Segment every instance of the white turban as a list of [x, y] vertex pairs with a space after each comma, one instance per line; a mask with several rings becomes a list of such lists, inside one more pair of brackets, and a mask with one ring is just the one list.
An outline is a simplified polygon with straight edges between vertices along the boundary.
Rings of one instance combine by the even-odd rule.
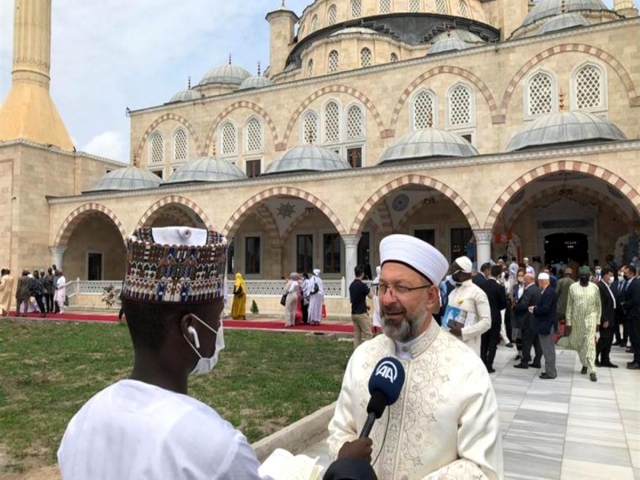
[[430, 281], [433, 285], [438, 285], [441, 281], [447, 272], [449, 267], [447, 260], [435, 247], [423, 241], [408, 235], [395, 234], [385, 237], [380, 244], [380, 254], [382, 267], [387, 262], [394, 262], [403, 264], [417, 272]]
[[539, 274], [538, 279], [540, 281], [548, 281], [550, 280], [550, 276], [548, 273], [544, 273], [544, 272]]

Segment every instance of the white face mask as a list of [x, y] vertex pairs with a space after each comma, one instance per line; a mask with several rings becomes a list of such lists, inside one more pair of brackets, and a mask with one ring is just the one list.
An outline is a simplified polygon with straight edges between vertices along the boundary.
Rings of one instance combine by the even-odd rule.
[[185, 335], [185, 340], [198, 356], [199, 360], [194, 368], [190, 373], [190, 375], [202, 375], [210, 373], [211, 371], [217, 364], [220, 351], [225, 348], [223, 325], [221, 320], [219, 330], [216, 331], [199, 318], [192, 314], [192, 316], [208, 329], [216, 334], [215, 350], [212, 357], [203, 357], [189, 339]]

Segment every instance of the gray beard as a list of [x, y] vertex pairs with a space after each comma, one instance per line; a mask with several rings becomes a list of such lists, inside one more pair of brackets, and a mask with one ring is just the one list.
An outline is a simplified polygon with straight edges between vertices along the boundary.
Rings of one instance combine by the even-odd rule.
[[419, 336], [423, 327], [426, 322], [428, 315], [427, 311], [423, 311], [413, 318], [406, 316], [398, 326], [392, 322], [387, 322], [383, 314], [381, 317], [383, 328], [385, 335], [394, 340], [403, 343], [409, 342]]

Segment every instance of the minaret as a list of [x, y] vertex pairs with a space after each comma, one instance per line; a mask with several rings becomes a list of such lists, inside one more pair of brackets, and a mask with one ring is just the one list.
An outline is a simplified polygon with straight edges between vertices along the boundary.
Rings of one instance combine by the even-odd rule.
[[14, 25], [14, 43], [12, 77], [12, 85], [8, 95], [0, 109], [0, 141], [23, 139], [43, 144], [56, 146], [66, 150], [73, 150], [73, 144], [50, 95], [51, 21], [52, 0], [15, 0]]
[[295, 26], [299, 19], [295, 13], [287, 8], [283, 0], [281, 7], [267, 14], [266, 19], [270, 25], [270, 65], [268, 71], [270, 77], [281, 73], [285, 68], [287, 58], [291, 50], [295, 35]]
[[618, 13], [628, 18], [634, 17], [638, 17], [638, 9], [634, 7], [634, 3], [633, 0], [614, 0], [614, 10]]

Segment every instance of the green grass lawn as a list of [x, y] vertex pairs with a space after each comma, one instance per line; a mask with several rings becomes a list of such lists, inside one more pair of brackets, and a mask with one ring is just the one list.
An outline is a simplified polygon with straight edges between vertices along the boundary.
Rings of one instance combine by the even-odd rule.
[[[0, 458], [3, 450], [10, 458], [8, 470], [23, 470], [26, 465], [54, 463], [57, 449], [67, 423], [82, 405], [96, 393], [108, 385], [129, 375], [132, 362], [132, 349], [127, 327], [117, 325], [27, 322], [2, 319], [0, 323]], [[299, 334], [238, 331], [225, 331], [226, 349], [221, 353], [219, 363], [210, 375], [196, 378], [190, 382], [190, 394], [214, 408], [254, 442], [336, 400], [340, 386], [344, 367], [352, 350], [351, 342], [309, 339]]]

